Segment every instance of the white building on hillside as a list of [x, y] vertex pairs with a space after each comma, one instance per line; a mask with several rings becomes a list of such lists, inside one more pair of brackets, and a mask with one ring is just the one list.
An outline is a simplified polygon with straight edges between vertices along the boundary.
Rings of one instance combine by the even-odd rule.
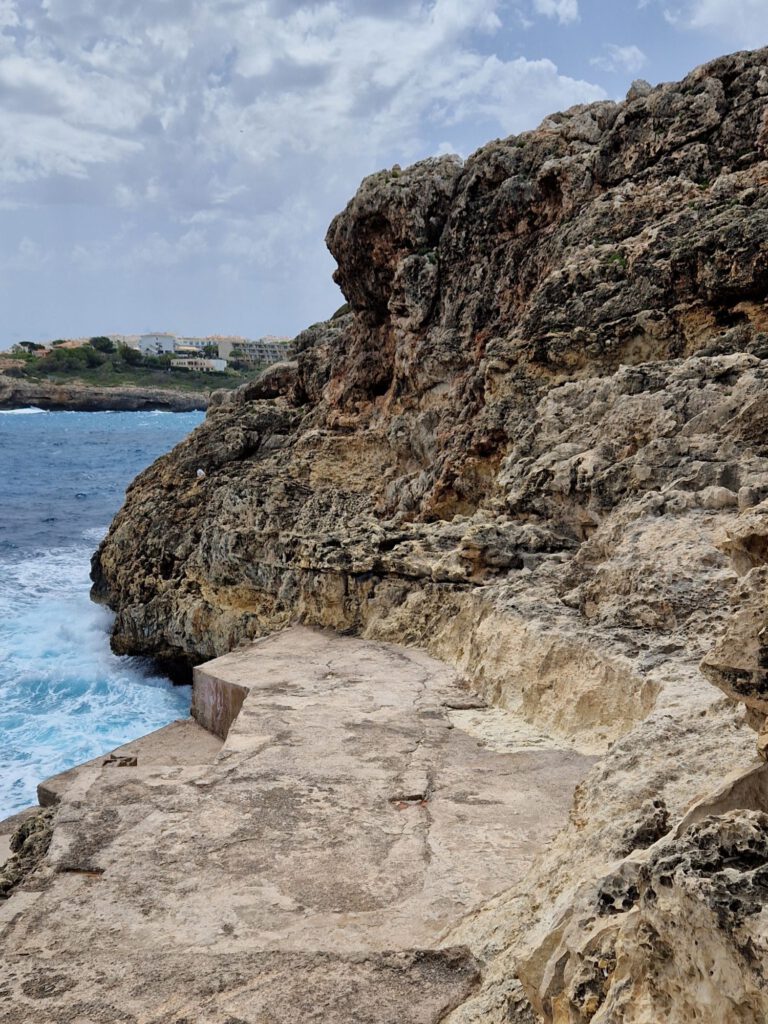
[[175, 353], [181, 356], [187, 357], [195, 353], [202, 358], [210, 358], [205, 349], [214, 349], [220, 360], [239, 359], [254, 366], [265, 365], [294, 358], [293, 341], [286, 337], [267, 336], [257, 339], [250, 339], [234, 336], [214, 336], [200, 337], [178, 336], [167, 333], [153, 333], [140, 336], [135, 345], [143, 355], [155, 356]]
[[223, 339], [218, 342], [219, 356], [225, 358], [239, 358], [254, 365], [261, 364], [270, 364], [281, 361], [293, 359], [294, 354], [292, 340], [288, 338], [282, 338], [271, 336], [266, 336], [259, 339]]
[[183, 350], [194, 349], [199, 352], [203, 352], [208, 346], [212, 346], [216, 350], [217, 344], [215, 340], [209, 338], [193, 337], [178, 337], [176, 343], [176, 351]]
[[226, 360], [215, 358], [206, 358], [195, 355], [184, 355], [171, 360], [171, 368], [175, 370], [190, 370], [206, 372], [223, 372], [227, 365]]
[[139, 339], [138, 347], [142, 355], [152, 355], [154, 356], [173, 353], [176, 345], [176, 340], [175, 336], [165, 333], [153, 333], [142, 335]]

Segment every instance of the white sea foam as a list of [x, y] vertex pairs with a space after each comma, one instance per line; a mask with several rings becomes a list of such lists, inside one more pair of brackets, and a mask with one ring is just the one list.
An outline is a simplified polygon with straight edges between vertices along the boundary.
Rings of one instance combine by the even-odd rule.
[[82, 533], [83, 540], [96, 547], [101, 543], [107, 532], [109, 527], [106, 525], [102, 527], [95, 527], [86, 529]]
[[35, 407], [31, 407], [27, 408], [6, 410], [0, 410], [0, 415], [25, 415], [45, 413], [48, 411]]
[[62, 549], [0, 566], [0, 814], [1, 818], [35, 802], [35, 785], [42, 779], [188, 714], [190, 689], [173, 687], [167, 680], [148, 674], [145, 666], [135, 659], [117, 657], [110, 651], [108, 639], [110, 612], [90, 602], [88, 592], [89, 547]]
[[109, 612], [89, 602], [89, 558], [105, 533], [105, 526], [122, 502], [125, 486], [141, 470], [202, 420], [200, 413], [158, 419], [153, 413], [100, 413], [54, 412], [41, 416], [28, 409], [2, 422], [0, 444], [8, 471], [0, 492], [0, 782], [0, 817], [35, 802], [35, 786], [39, 780], [188, 714], [190, 694], [147, 672], [147, 666], [135, 660], [115, 657], [109, 649]]

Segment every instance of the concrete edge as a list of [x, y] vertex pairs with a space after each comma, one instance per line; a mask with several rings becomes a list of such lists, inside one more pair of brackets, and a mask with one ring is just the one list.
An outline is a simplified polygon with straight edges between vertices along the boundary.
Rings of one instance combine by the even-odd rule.
[[213, 734], [225, 740], [233, 723], [237, 717], [249, 692], [249, 688], [221, 679], [205, 669], [205, 665], [193, 669], [193, 691], [191, 714], [198, 724]]

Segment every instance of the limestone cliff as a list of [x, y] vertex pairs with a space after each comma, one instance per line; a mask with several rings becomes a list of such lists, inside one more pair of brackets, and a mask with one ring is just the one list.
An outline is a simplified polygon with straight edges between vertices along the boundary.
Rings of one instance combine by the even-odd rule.
[[181, 392], [167, 388], [126, 386], [122, 387], [98, 387], [75, 381], [68, 383], [55, 383], [43, 381], [32, 381], [15, 378], [0, 373], [0, 409], [17, 409], [34, 407], [50, 411], [135, 411], [156, 410], [182, 412], [204, 410], [208, 403], [208, 395], [202, 392]]
[[459, 667], [486, 697], [601, 759], [577, 790], [570, 823], [523, 886], [498, 897], [449, 938], [468, 942], [487, 965], [482, 986], [451, 1020], [583, 1022], [762, 1021], [767, 1013], [765, 875], [768, 864], [768, 790], [737, 700], [748, 703], [750, 724], [760, 728], [766, 714], [765, 595], [768, 539], [768, 142], [768, 49], [714, 60], [675, 85], [634, 84], [625, 103], [596, 103], [549, 117], [536, 131], [489, 144], [466, 161], [444, 157], [371, 176], [328, 230], [328, 241], [351, 312], [297, 337], [298, 360], [212, 402], [205, 424], [137, 479], [94, 560], [94, 595], [115, 608], [114, 649], [195, 663], [298, 620], [424, 647]]

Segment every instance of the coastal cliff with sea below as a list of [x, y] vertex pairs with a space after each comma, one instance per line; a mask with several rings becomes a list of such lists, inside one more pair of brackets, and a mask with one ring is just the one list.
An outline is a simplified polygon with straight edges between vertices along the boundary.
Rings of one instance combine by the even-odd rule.
[[171, 388], [126, 386], [101, 387], [76, 380], [70, 383], [20, 380], [0, 375], [0, 409], [14, 409], [35, 408], [54, 411], [140, 411], [155, 410], [181, 412], [207, 409], [209, 393], [201, 392], [176, 390]]
[[445, 156], [371, 175], [331, 225], [326, 239], [350, 310], [296, 337], [296, 358], [210, 400], [204, 423], [136, 478], [92, 562], [93, 598], [113, 610], [113, 652], [150, 657], [194, 678], [192, 717], [42, 784], [43, 811], [24, 815], [0, 878], [0, 1022], [231, 1024], [301, 1021], [442, 1024], [758, 1024], [768, 1019], [768, 654], [768, 49], [722, 57], [673, 84], [634, 83], [624, 103], [601, 102], [551, 115], [537, 130], [489, 143], [465, 161]]
[[20, 342], [7, 352], [0, 352], [0, 411], [34, 408], [50, 411], [160, 411], [187, 412], [206, 410], [212, 391], [237, 388], [253, 379], [266, 365], [286, 360], [292, 354], [289, 339], [268, 336], [255, 340], [237, 337], [180, 338], [176, 335], [155, 333], [148, 335], [100, 335], [89, 338], [59, 339], [50, 343]]

